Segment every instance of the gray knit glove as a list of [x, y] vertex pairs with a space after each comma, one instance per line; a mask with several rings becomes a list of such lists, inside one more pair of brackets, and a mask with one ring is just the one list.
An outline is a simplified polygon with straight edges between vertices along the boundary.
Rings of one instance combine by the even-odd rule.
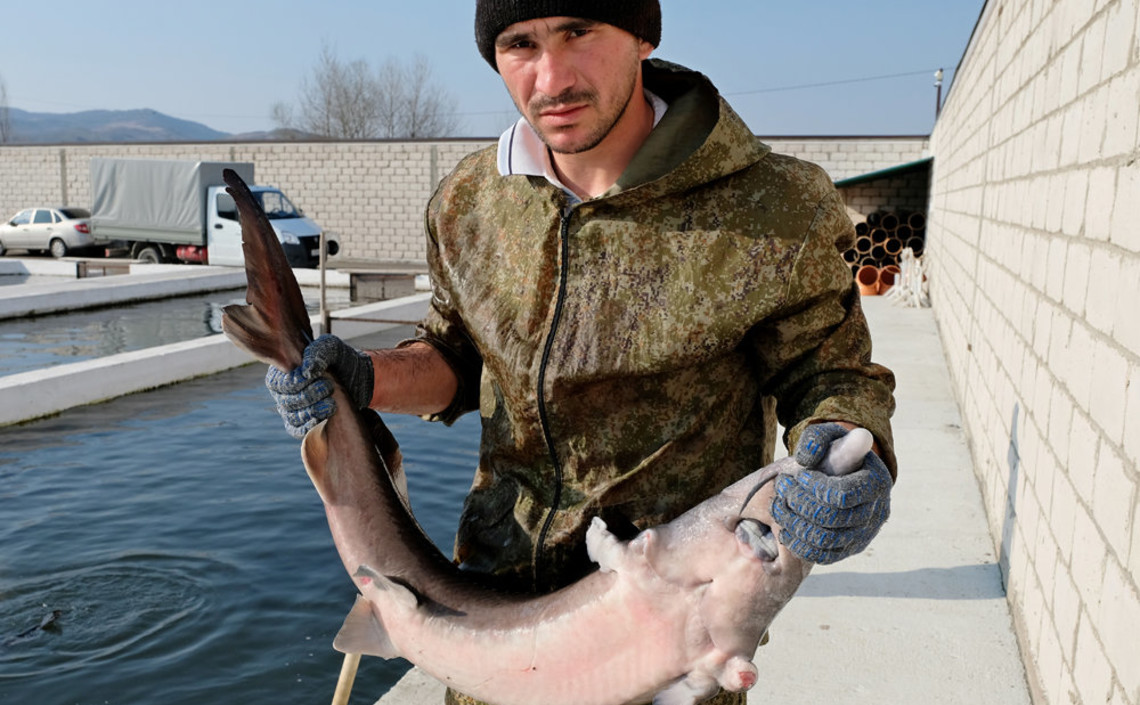
[[295, 438], [303, 438], [308, 431], [337, 411], [331, 396], [333, 388], [326, 372], [336, 378], [357, 409], [367, 408], [373, 395], [374, 373], [371, 358], [333, 335], [322, 335], [307, 346], [304, 352], [302, 366], [289, 371], [282, 371], [273, 366], [268, 367], [265, 383], [275, 401], [288, 433]]
[[833, 441], [847, 434], [848, 430], [836, 423], [821, 423], [808, 426], [801, 435], [796, 447], [795, 460], [806, 469], [794, 475], [782, 475], [777, 481], [772, 509], [773, 518], [783, 527], [780, 536], [781, 542], [803, 559], [818, 564], [833, 563], [865, 549], [889, 516], [892, 481], [889, 471], [874, 452], [867, 452], [862, 467], [841, 476], [832, 476], [818, 470]]

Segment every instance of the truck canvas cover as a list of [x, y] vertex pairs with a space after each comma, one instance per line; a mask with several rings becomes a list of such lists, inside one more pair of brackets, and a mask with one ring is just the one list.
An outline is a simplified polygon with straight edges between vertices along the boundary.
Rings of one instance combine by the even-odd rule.
[[89, 161], [93, 194], [92, 222], [96, 237], [101, 241], [113, 239], [140, 240], [204, 246], [207, 214], [207, 187], [224, 184], [222, 169], [231, 168], [249, 183], [254, 183], [254, 165], [250, 163], [106, 159], [94, 158]]

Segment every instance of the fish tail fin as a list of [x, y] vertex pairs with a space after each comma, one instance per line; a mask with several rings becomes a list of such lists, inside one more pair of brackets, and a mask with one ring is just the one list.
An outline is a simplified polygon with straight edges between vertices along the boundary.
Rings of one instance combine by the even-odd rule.
[[358, 595], [354, 604], [333, 642], [333, 648], [344, 653], [354, 653], [378, 656], [387, 659], [403, 656], [392, 642], [383, 624], [373, 608], [370, 601]]
[[293, 369], [301, 364], [304, 348], [313, 338], [311, 325], [301, 292], [277, 236], [263, 210], [242, 179], [233, 170], [227, 169], [222, 174], [237, 207], [242, 231], [242, 242], [247, 280], [247, 306], [225, 306], [222, 324], [224, 333], [238, 346], [260, 360], [283, 370]]

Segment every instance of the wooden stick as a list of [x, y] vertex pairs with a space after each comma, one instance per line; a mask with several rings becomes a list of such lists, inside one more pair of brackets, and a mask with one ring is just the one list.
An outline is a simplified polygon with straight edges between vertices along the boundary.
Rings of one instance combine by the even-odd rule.
[[342, 665], [337, 684], [332, 701], [332, 705], [347, 705], [351, 692], [361, 657], [361, 654], [346, 653]]

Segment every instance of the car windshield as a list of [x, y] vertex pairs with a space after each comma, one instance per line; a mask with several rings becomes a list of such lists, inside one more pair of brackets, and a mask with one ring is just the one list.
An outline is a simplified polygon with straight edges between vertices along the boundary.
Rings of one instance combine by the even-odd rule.
[[269, 219], [277, 219], [298, 218], [302, 217], [300, 213], [293, 205], [285, 195], [277, 191], [259, 191], [254, 194], [257, 198], [266, 214]]
[[90, 218], [91, 214], [88, 210], [80, 208], [62, 208], [58, 210], [66, 219], [79, 219]]

